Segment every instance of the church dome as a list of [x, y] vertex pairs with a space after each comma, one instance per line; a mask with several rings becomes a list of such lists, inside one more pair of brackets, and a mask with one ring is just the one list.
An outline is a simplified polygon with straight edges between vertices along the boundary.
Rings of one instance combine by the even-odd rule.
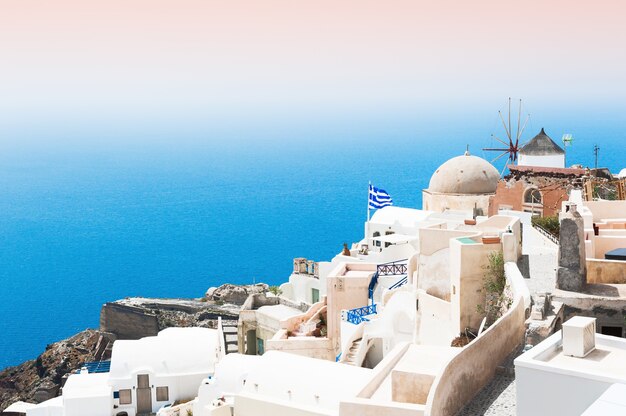
[[473, 156], [466, 152], [464, 155], [452, 158], [441, 165], [432, 176], [430, 180], [428, 191], [433, 193], [454, 194], [488, 194], [495, 193], [500, 176], [496, 168], [487, 161], [479, 157]]

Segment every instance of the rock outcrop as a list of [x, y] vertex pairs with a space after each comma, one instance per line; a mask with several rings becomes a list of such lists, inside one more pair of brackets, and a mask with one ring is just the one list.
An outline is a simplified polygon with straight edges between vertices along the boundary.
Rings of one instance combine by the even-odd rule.
[[85, 330], [65, 340], [48, 345], [43, 353], [37, 359], [29, 361], [15, 367], [10, 367], [0, 372], [0, 412], [15, 401], [40, 402], [57, 396], [67, 374], [80, 367], [83, 363], [96, 360], [105, 357], [96, 357], [106, 336], [95, 330]]
[[249, 295], [253, 294], [264, 293], [268, 291], [269, 287], [267, 284], [260, 283], [258, 284], [241, 286], [243, 285], [224, 284], [217, 288], [213, 287], [208, 289], [205, 295], [205, 300], [220, 303], [241, 305], [245, 302]]
[[120, 300], [103, 305], [100, 320], [100, 331], [111, 333], [119, 339], [137, 339], [147, 336], [154, 336], [161, 330], [170, 327], [197, 327], [216, 328], [219, 316], [225, 321], [237, 321], [240, 306], [231, 304], [219, 305], [212, 301], [189, 299], [164, 299], [135, 297]]

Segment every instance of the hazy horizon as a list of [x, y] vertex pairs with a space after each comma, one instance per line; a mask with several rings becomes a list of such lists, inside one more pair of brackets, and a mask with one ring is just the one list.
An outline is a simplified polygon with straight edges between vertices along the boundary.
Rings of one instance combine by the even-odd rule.
[[244, 127], [287, 129], [292, 125], [320, 129], [322, 124], [348, 130], [356, 124], [382, 124], [388, 130], [390, 124], [433, 123], [463, 124], [477, 119], [488, 130], [499, 109], [504, 109], [508, 97], [523, 98], [537, 125], [548, 127], [556, 118], [569, 117], [577, 124], [619, 120], [620, 105], [626, 98], [626, 52], [622, 44], [626, 31], [621, 21], [626, 5], [618, 1], [598, 1], [584, 5], [561, 1], [528, 1], [516, 8], [497, 1], [458, 2], [402, 1], [324, 1], [311, 3], [271, 0], [265, 2], [185, 0], [176, 3], [160, 0], [89, 2], [62, 0], [52, 3], [23, 0], [2, 3], [0, 17], [0, 48], [4, 53], [0, 72], [0, 141], [23, 140], [42, 130], [49, 141], [74, 134], [97, 141], [99, 135], [150, 142], [145, 136], [165, 130], [187, 137], [207, 129], [239, 133], [255, 139]]

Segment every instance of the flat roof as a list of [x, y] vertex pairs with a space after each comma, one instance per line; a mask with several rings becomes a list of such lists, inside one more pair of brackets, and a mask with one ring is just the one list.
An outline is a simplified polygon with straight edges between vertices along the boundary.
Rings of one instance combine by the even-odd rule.
[[36, 407], [36, 405], [37, 404], [20, 401], [19, 401], [12, 404], [3, 411], [7, 413], [13, 412], [20, 413], [26, 413], [26, 411]]
[[561, 330], [546, 339], [530, 350], [518, 357], [515, 361], [515, 366], [521, 366], [546, 371], [604, 381], [626, 383], [626, 339], [599, 334], [595, 334], [596, 340], [596, 349], [583, 358], [563, 355]]
[[285, 319], [293, 316], [298, 315], [303, 313], [301, 310], [287, 306], [282, 304], [276, 305], [268, 305], [260, 307], [257, 312], [274, 319], [279, 320]]
[[577, 168], [561, 168], [549, 167], [535, 166], [513, 165], [510, 164], [506, 166], [510, 171], [529, 172], [553, 173], [557, 174], [566, 175], [572, 175], [581, 176], [585, 174], [585, 170]]
[[398, 371], [437, 376], [443, 370], [450, 360], [456, 356], [461, 350], [460, 348], [452, 347], [415, 344], [411, 344], [406, 352], [392, 371]]
[[426, 220], [433, 212], [416, 209], [393, 206], [388, 206], [376, 211], [372, 216], [369, 223], [378, 224], [385, 224], [392, 225], [397, 223], [403, 226], [414, 226]]
[[393, 233], [395, 234], [384, 235], [373, 237], [373, 240], [394, 244], [403, 243], [407, 243], [418, 239], [418, 237], [414, 235], [409, 235], [399, 234]]
[[109, 373], [83, 373], [69, 376], [63, 388], [63, 398], [107, 397], [111, 396], [112, 387], [108, 383], [109, 377]]
[[[307, 409], [316, 408], [316, 414], [338, 414], [340, 400], [355, 397], [370, 381], [374, 370], [277, 351], [266, 351], [259, 359], [246, 378], [246, 382], [239, 396], [250, 398], [258, 401], [272, 403], [272, 405]], [[237, 412], [237, 399], [234, 406]]]

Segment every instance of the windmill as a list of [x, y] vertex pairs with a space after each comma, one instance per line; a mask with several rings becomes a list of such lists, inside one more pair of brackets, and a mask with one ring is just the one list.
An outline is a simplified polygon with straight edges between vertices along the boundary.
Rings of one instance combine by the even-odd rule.
[[508, 103], [508, 123], [506, 123], [501, 111], [497, 112], [504, 128], [508, 142], [499, 138], [493, 133], [491, 137], [501, 143], [502, 143], [503, 147], [493, 148], [483, 148], [484, 151], [499, 152], [500, 154], [490, 161], [492, 164], [504, 156], [508, 155], [508, 159], [501, 173], [501, 177], [509, 163], [517, 161], [519, 150], [524, 146], [520, 144], [520, 139], [530, 118], [529, 114], [523, 124], [521, 124], [522, 112], [522, 99], [519, 100], [517, 126], [515, 135], [513, 136], [511, 121], [511, 99], [509, 96]]

